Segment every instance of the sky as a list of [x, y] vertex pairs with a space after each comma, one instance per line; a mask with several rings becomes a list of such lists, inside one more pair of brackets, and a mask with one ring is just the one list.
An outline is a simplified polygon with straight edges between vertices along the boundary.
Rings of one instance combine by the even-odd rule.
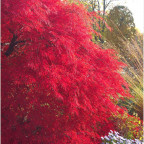
[[132, 13], [134, 18], [134, 21], [136, 26], [140, 31], [140, 32], [144, 33], [144, 0], [124, 0], [127, 2], [125, 4], [129, 9]]
[[135, 24], [137, 29], [142, 33], [144, 33], [144, 0], [117, 0], [119, 1], [118, 3], [122, 5], [127, 6], [130, 11], [132, 12]]

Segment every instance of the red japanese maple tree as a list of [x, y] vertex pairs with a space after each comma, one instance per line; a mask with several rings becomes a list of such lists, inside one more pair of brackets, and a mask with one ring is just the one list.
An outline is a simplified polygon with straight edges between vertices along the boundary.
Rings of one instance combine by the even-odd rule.
[[1, 118], [2, 124], [2, 144], [64, 144], [69, 143], [76, 144], [81, 144], [100, 143], [100, 136], [106, 134], [110, 129], [114, 129], [113, 124], [108, 118], [119, 109], [114, 104], [112, 99], [117, 100], [119, 94], [122, 96], [128, 96], [128, 85], [120, 75], [118, 72], [124, 65], [118, 61], [112, 50], [104, 50], [102, 49], [91, 41], [91, 36], [92, 30], [89, 15], [83, 7], [58, 0], [6, 0], [2, 2], [2, 89], [2, 114]]

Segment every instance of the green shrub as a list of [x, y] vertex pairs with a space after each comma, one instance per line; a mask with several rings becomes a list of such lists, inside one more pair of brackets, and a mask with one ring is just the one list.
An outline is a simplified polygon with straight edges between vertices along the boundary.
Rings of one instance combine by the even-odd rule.
[[129, 114], [126, 112], [122, 113], [118, 113], [116, 116], [115, 114], [113, 119], [116, 126], [117, 131], [124, 137], [128, 139], [137, 139], [142, 140], [143, 138], [143, 121], [139, 119], [141, 118], [134, 116], [127, 115]]

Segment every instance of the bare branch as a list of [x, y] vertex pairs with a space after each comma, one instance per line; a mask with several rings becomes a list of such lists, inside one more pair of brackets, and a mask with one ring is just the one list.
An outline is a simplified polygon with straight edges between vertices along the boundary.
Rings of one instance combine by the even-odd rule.
[[[6, 56], [9, 56], [14, 50], [15, 45], [17, 45], [19, 43], [24, 43], [25, 41], [24, 40], [16, 41], [18, 37], [14, 34], [13, 33], [13, 37], [7, 50], [5, 53]], [[6, 43], [5, 44], [6, 46]]]
[[14, 34], [8, 49], [7, 50], [5, 54], [7, 56], [8, 56], [12, 53], [14, 49], [15, 43], [18, 37]]

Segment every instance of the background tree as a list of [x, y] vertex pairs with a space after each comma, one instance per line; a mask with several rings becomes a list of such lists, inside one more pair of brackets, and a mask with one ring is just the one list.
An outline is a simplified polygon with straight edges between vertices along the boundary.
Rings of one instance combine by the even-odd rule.
[[79, 3], [79, 2], [83, 4], [84, 6], [85, 4], [85, 6], [89, 12], [94, 13], [92, 14], [93, 28], [97, 33], [93, 33], [93, 42], [100, 44], [100, 43], [104, 43], [104, 40], [103, 36], [106, 28], [108, 28], [108, 26], [105, 21], [106, 19], [106, 14], [109, 8], [112, 7], [113, 3], [118, 0], [68, 0], [72, 3], [80, 4]]
[[113, 3], [118, 0], [78, 0], [83, 3], [88, 7], [88, 11], [93, 12], [97, 12], [97, 14], [102, 18], [100, 19], [95, 18], [95, 16], [93, 16], [93, 29], [98, 32], [99, 32], [101, 36], [94, 34], [93, 35], [93, 40], [95, 43], [100, 42], [100, 43], [104, 43], [104, 39], [103, 36], [106, 28], [107, 30], [108, 26], [106, 23], [106, 18], [107, 12], [108, 12], [110, 7], [112, 7]]
[[107, 30], [106, 29], [105, 36], [106, 40], [114, 45], [117, 49], [120, 54], [126, 57], [127, 57], [126, 49], [125, 48], [122, 44], [122, 43], [121, 39], [130, 40], [133, 38], [134, 38], [136, 30], [135, 29], [135, 25], [134, 20], [132, 14], [128, 8], [124, 6], [115, 6], [114, 8], [110, 10], [109, 14], [107, 16], [107, 24], [112, 28], [112, 32], [110, 32]]

